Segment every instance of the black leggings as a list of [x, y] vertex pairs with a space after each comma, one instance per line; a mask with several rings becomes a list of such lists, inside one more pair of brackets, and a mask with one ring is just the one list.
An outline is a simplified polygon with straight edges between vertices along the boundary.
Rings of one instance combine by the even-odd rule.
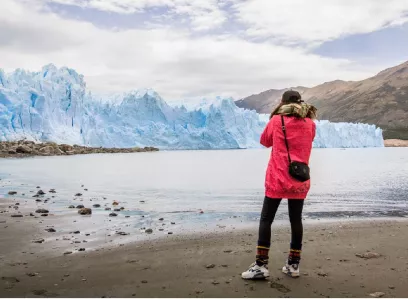
[[[259, 231], [258, 246], [270, 247], [271, 237], [271, 226], [281, 201], [281, 199], [276, 199], [265, 197], [262, 210], [260, 221]], [[304, 200], [294, 199], [288, 199], [288, 203], [289, 217], [291, 225], [291, 249], [301, 250], [303, 236], [302, 213], [303, 208]]]

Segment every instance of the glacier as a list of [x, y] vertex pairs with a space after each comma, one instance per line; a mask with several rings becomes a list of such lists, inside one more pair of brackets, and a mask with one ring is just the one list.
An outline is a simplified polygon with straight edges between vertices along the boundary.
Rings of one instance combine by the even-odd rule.
[[[24, 139], [39, 142], [52, 142], [99, 147], [133, 147], [153, 146], [162, 149], [231, 149], [260, 148], [259, 138], [268, 120], [268, 115], [264, 115], [237, 107], [232, 98], [205, 99], [197, 103], [187, 101], [169, 104], [162, 99], [153, 89], [142, 89], [114, 95], [108, 98], [94, 95], [87, 90], [84, 77], [72, 69], [65, 67], [59, 68], [51, 64], [43, 67], [40, 72], [30, 72], [20, 69], [7, 74], [0, 68], [0, 141], [20, 140]], [[326, 121], [317, 121], [317, 129], [314, 147], [326, 148], [377, 147], [384, 146], [381, 129], [369, 124], [333, 123]]]

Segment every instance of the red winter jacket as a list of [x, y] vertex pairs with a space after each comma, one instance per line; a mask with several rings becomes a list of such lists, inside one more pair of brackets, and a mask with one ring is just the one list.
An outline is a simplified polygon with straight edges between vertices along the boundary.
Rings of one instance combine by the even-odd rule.
[[[265, 195], [270, 198], [305, 199], [310, 188], [310, 180], [302, 183], [292, 178], [288, 171], [289, 163], [282, 129], [281, 116], [276, 114], [269, 122], [261, 136], [260, 143], [266, 147], [273, 147], [267, 169], [265, 183]], [[297, 161], [309, 164], [309, 160], [313, 141], [315, 136], [316, 128], [314, 121], [308, 118], [302, 119], [286, 116], [284, 116], [287, 138], [289, 145], [290, 153], [292, 161]]]

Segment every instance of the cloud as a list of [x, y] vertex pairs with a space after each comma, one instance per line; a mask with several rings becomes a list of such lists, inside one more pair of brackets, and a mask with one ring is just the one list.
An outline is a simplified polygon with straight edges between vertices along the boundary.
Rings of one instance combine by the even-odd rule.
[[0, 12], [0, 46], [1, 67], [8, 71], [20, 67], [32, 70], [38, 70], [44, 65], [50, 63], [73, 68], [84, 75], [89, 88], [97, 92], [114, 91], [126, 91], [136, 88], [150, 87], [156, 90], [166, 99], [194, 98], [215, 95], [241, 97], [272, 88], [281, 88], [297, 85], [312, 85], [335, 79], [361, 79], [380, 69], [375, 67], [366, 69], [347, 60], [324, 58], [310, 53], [303, 48], [292, 48], [266, 43], [255, 43], [234, 35], [192, 35], [189, 29], [164, 28], [150, 29], [132, 29], [116, 31], [99, 28], [88, 22], [62, 18], [58, 14], [48, 11], [42, 2], [2, 0], [2, 8]]
[[394, 0], [309, 0], [248, 0], [237, 2], [233, 6], [237, 20], [247, 26], [246, 34], [251, 37], [266, 38], [285, 43], [319, 43], [354, 34], [373, 32], [386, 27], [400, 25], [408, 21], [408, 1]]
[[221, 26], [226, 20], [226, 12], [221, 8], [224, 3], [223, 1], [213, 0], [36, 0], [45, 3], [53, 3], [78, 6], [84, 8], [90, 8], [108, 12], [112, 12], [122, 14], [142, 13], [151, 8], [163, 7], [167, 9], [166, 16], [186, 16], [190, 19], [191, 25], [191, 29], [201, 31], [212, 29]]

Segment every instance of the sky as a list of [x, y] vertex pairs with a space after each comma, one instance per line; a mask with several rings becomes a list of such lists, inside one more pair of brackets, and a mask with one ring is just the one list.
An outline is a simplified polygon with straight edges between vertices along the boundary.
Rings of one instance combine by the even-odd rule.
[[140, 88], [153, 88], [166, 100], [194, 99], [217, 96], [240, 98], [274, 88], [279, 89], [296, 86], [312, 86], [336, 79], [349, 80], [360, 80], [374, 75], [380, 71], [408, 60], [408, 0], [178, 0], [1, 0], [0, 21], [0, 67], [9, 73], [18, 67], [36, 72], [51, 62], [59, 67], [67, 66], [84, 75], [89, 89], [97, 93], [123, 92]]

